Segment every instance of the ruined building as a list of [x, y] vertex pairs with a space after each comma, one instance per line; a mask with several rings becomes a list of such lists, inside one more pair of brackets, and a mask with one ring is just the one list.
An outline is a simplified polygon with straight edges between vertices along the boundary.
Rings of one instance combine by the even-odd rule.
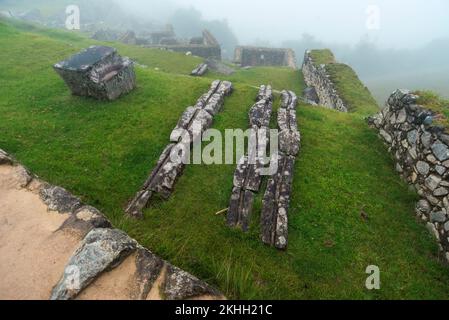
[[191, 39], [187, 41], [180, 40], [173, 38], [161, 38], [159, 42], [144, 46], [151, 48], [160, 48], [184, 53], [191, 52], [193, 55], [205, 58], [210, 58], [218, 60], [221, 60], [221, 47], [216, 39], [208, 30], [204, 30], [201, 37], [196, 37]]
[[136, 84], [136, 78], [132, 61], [128, 58], [120, 56], [115, 48], [102, 46], [92, 46], [65, 60], [54, 65], [54, 69], [63, 79], [70, 89], [73, 95], [93, 97], [102, 100], [114, 100], [124, 94], [133, 90]]
[[296, 59], [294, 51], [292, 49], [272, 48], [255, 47], [245, 46], [238, 46], [235, 51], [235, 62], [239, 64], [243, 67], [252, 66], [283, 66], [292, 68], [296, 69]]

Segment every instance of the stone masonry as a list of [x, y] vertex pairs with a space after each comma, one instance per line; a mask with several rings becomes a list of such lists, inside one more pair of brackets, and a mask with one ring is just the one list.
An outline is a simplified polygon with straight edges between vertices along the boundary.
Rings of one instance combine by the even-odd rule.
[[239, 64], [243, 67], [252, 66], [282, 66], [289, 67], [295, 69], [297, 68], [295, 53], [292, 49], [276, 48], [250, 47], [252, 46], [240, 46], [235, 49], [235, 62]]
[[386, 105], [382, 112], [373, 117], [369, 118], [369, 124], [379, 130], [379, 134], [388, 147], [396, 162], [396, 170], [409, 184], [413, 185], [421, 198], [416, 207], [416, 215], [426, 224], [428, 229], [440, 243], [440, 247], [449, 261], [449, 136], [443, 127], [434, 124], [435, 120], [440, 116], [424, 106], [418, 105], [417, 101], [419, 97], [406, 90], [396, 90], [389, 98]]
[[133, 90], [136, 84], [136, 78], [132, 61], [128, 58], [121, 57], [114, 48], [102, 46], [92, 46], [67, 59], [54, 65], [54, 69], [64, 80], [71, 90], [72, 94], [80, 96], [90, 96], [102, 100], [114, 100], [124, 94]]
[[343, 112], [348, 112], [348, 108], [340, 97], [329, 75], [326, 70], [326, 65], [317, 65], [313, 60], [311, 56], [310, 51], [306, 51], [302, 68], [303, 75], [306, 85], [315, 89], [315, 92], [319, 99], [319, 104], [325, 107]]

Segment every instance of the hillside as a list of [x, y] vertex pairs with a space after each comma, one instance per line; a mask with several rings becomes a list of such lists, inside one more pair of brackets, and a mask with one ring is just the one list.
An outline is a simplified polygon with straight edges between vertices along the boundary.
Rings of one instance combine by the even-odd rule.
[[[295, 169], [294, 188], [290, 214], [289, 249], [284, 253], [262, 245], [259, 238], [260, 201], [256, 201], [250, 233], [227, 229], [224, 216], [216, 216], [216, 212], [228, 206], [235, 165], [219, 166], [193, 165], [187, 167], [170, 201], [158, 203], [146, 211], [144, 221], [135, 221], [124, 217], [123, 208], [139, 188], [156, 162], [181, 113], [205, 91], [216, 74], [211, 74], [204, 78], [186, 76], [200, 60], [196, 58], [174, 53], [115, 44], [121, 54], [129, 56], [147, 67], [137, 67], [138, 89], [113, 103], [71, 96], [65, 85], [52, 69], [53, 64], [89, 45], [98, 43], [77, 34], [43, 29], [0, 20], [0, 146], [45, 180], [63, 186], [86, 202], [102, 210], [116, 227], [122, 229], [158, 255], [217, 287], [229, 298], [254, 299], [448, 299], [449, 275], [447, 268], [438, 259], [438, 248], [426, 229], [414, 220], [414, 207], [417, 197], [397, 175], [392, 161], [375, 132], [366, 125], [364, 117], [377, 107], [369, 101], [363, 100], [366, 106], [347, 114], [302, 104], [298, 107], [299, 125], [302, 136], [302, 151]], [[214, 127], [223, 132], [228, 128], [247, 128], [248, 114], [257, 92], [255, 86], [270, 82], [276, 90], [289, 89], [301, 95], [304, 86], [300, 71], [272, 68], [254, 68], [249, 70], [240, 70], [226, 78], [234, 81], [235, 92], [226, 102], [223, 112], [216, 116]], [[359, 85], [353, 85], [353, 77], [335, 68], [335, 77], [340, 79], [341, 86], [353, 91], [344, 97], [349, 104], [356, 105], [367, 96]], [[382, 289], [374, 292], [365, 289], [366, 267], [373, 264], [381, 267]], [[361, 211], [366, 212], [368, 220], [361, 219]], [[278, 96], [274, 105], [279, 106]]]

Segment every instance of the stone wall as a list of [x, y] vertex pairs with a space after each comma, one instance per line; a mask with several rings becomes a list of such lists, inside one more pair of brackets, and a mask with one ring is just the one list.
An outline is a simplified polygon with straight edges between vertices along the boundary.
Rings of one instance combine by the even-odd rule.
[[373, 117], [369, 118], [370, 125], [378, 129], [380, 137], [385, 141], [396, 162], [396, 169], [405, 180], [416, 189], [421, 198], [416, 207], [416, 213], [419, 219], [425, 222], [429, 230], [440, 243], [440, 248], [449, 261], [449, 221], [448, 217], [449, 203], [449, 136], [442, 127], [435, 124], [438, 115], [425, 107], [417, 104], [419, 97], [405, 90], [397, 90], [390, 96], [385, 107], [382, 112]]
[[295, 54], [292, 49], [264, 48], [260, 47], [256, 47], [240, 46], [235, 49], [235, 62], [241, 64], [242, 67], [251, 66], [283, 66], [290, 67], [296, 69], [297, 67]]
[[302, 68], [302, 70], [305, 82], [308, 87], [312, 87], [314, 88], [319, 99], [319, 104], [328, 108], [335, 109], [344, 112], [348, 112], [348, 108], [339, 95], [326, 69], [326, 65], [317, 65], [312, 58], [310, 51], [306, 51]]
[[208, 30], [204, 30], [201, 38], [194, 38], [189, 41], [191, 42], [179, 42], [176, 44], [168, 44], [146, 45], [145, 47], [166, 49], [171, 51], [185, 53], [189, 52], [194, 55], [200, 57], [221, 60], [221, 47], [216, 39]]

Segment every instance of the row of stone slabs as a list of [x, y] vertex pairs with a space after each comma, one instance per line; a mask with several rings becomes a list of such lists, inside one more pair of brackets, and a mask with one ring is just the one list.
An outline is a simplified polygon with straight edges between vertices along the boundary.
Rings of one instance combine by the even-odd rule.
[[214, 116], [221, 111], [224, 103], [224, 98], [232, 93], [233, 88], [231, 82], [216, 80], [211, 85], [210, 90], [199, 98], [195, 106], [188, 107], [182, 115], [177, 125], [170, 135], [170, 142], [162, 153], [156, 166], [140, 190], [126, 208], [126, 213], [130, 216], [136, 218], [143, 218], [143, 210], [148, 204], [153, 196], [158, 195], [164, 199], [168, 199], [172, 193], [177, 179], [182, 175], [186, 161], [182, 158], [188, 155], [188, 153], [183, 152], [196, 141], [201, 138], [201, 134], [212, 126]]
[[[295, 94], [290, 91], [282, 91], [281, 96], [281, 104], [278, 114], [277, 121], [280, 132], [278, 136], [279, 152], [272, 156], [272, 160], [278, 163], [276, 172], [270, 176], [263, 199], [261, 222], [261, 238], [264, 243], [282, 250], [287, 249], [288, 239], [288, 212], [292, 187], [295, 158], [299, 153], [300, 147], [300, 134], [297, 126], [296, 111], [298, 100]], [[233, 188], [227, 218], [228, 225], [232, 227], [241, 227], [244, 232], [248, 231], [255, 195], [260, 191], [262, 179], [261, 171], [267, 164], [250, 150], [249, 153], [240, 160], [235, 172], [233, 182]], [[261, 86], [256, 102], [249, 112], [250, 125], [260, 137], [257, 141], [266, 149], [269, 143], [268, 139], [269, 124], [271, 119], [273, 98], [271, 86]]]

